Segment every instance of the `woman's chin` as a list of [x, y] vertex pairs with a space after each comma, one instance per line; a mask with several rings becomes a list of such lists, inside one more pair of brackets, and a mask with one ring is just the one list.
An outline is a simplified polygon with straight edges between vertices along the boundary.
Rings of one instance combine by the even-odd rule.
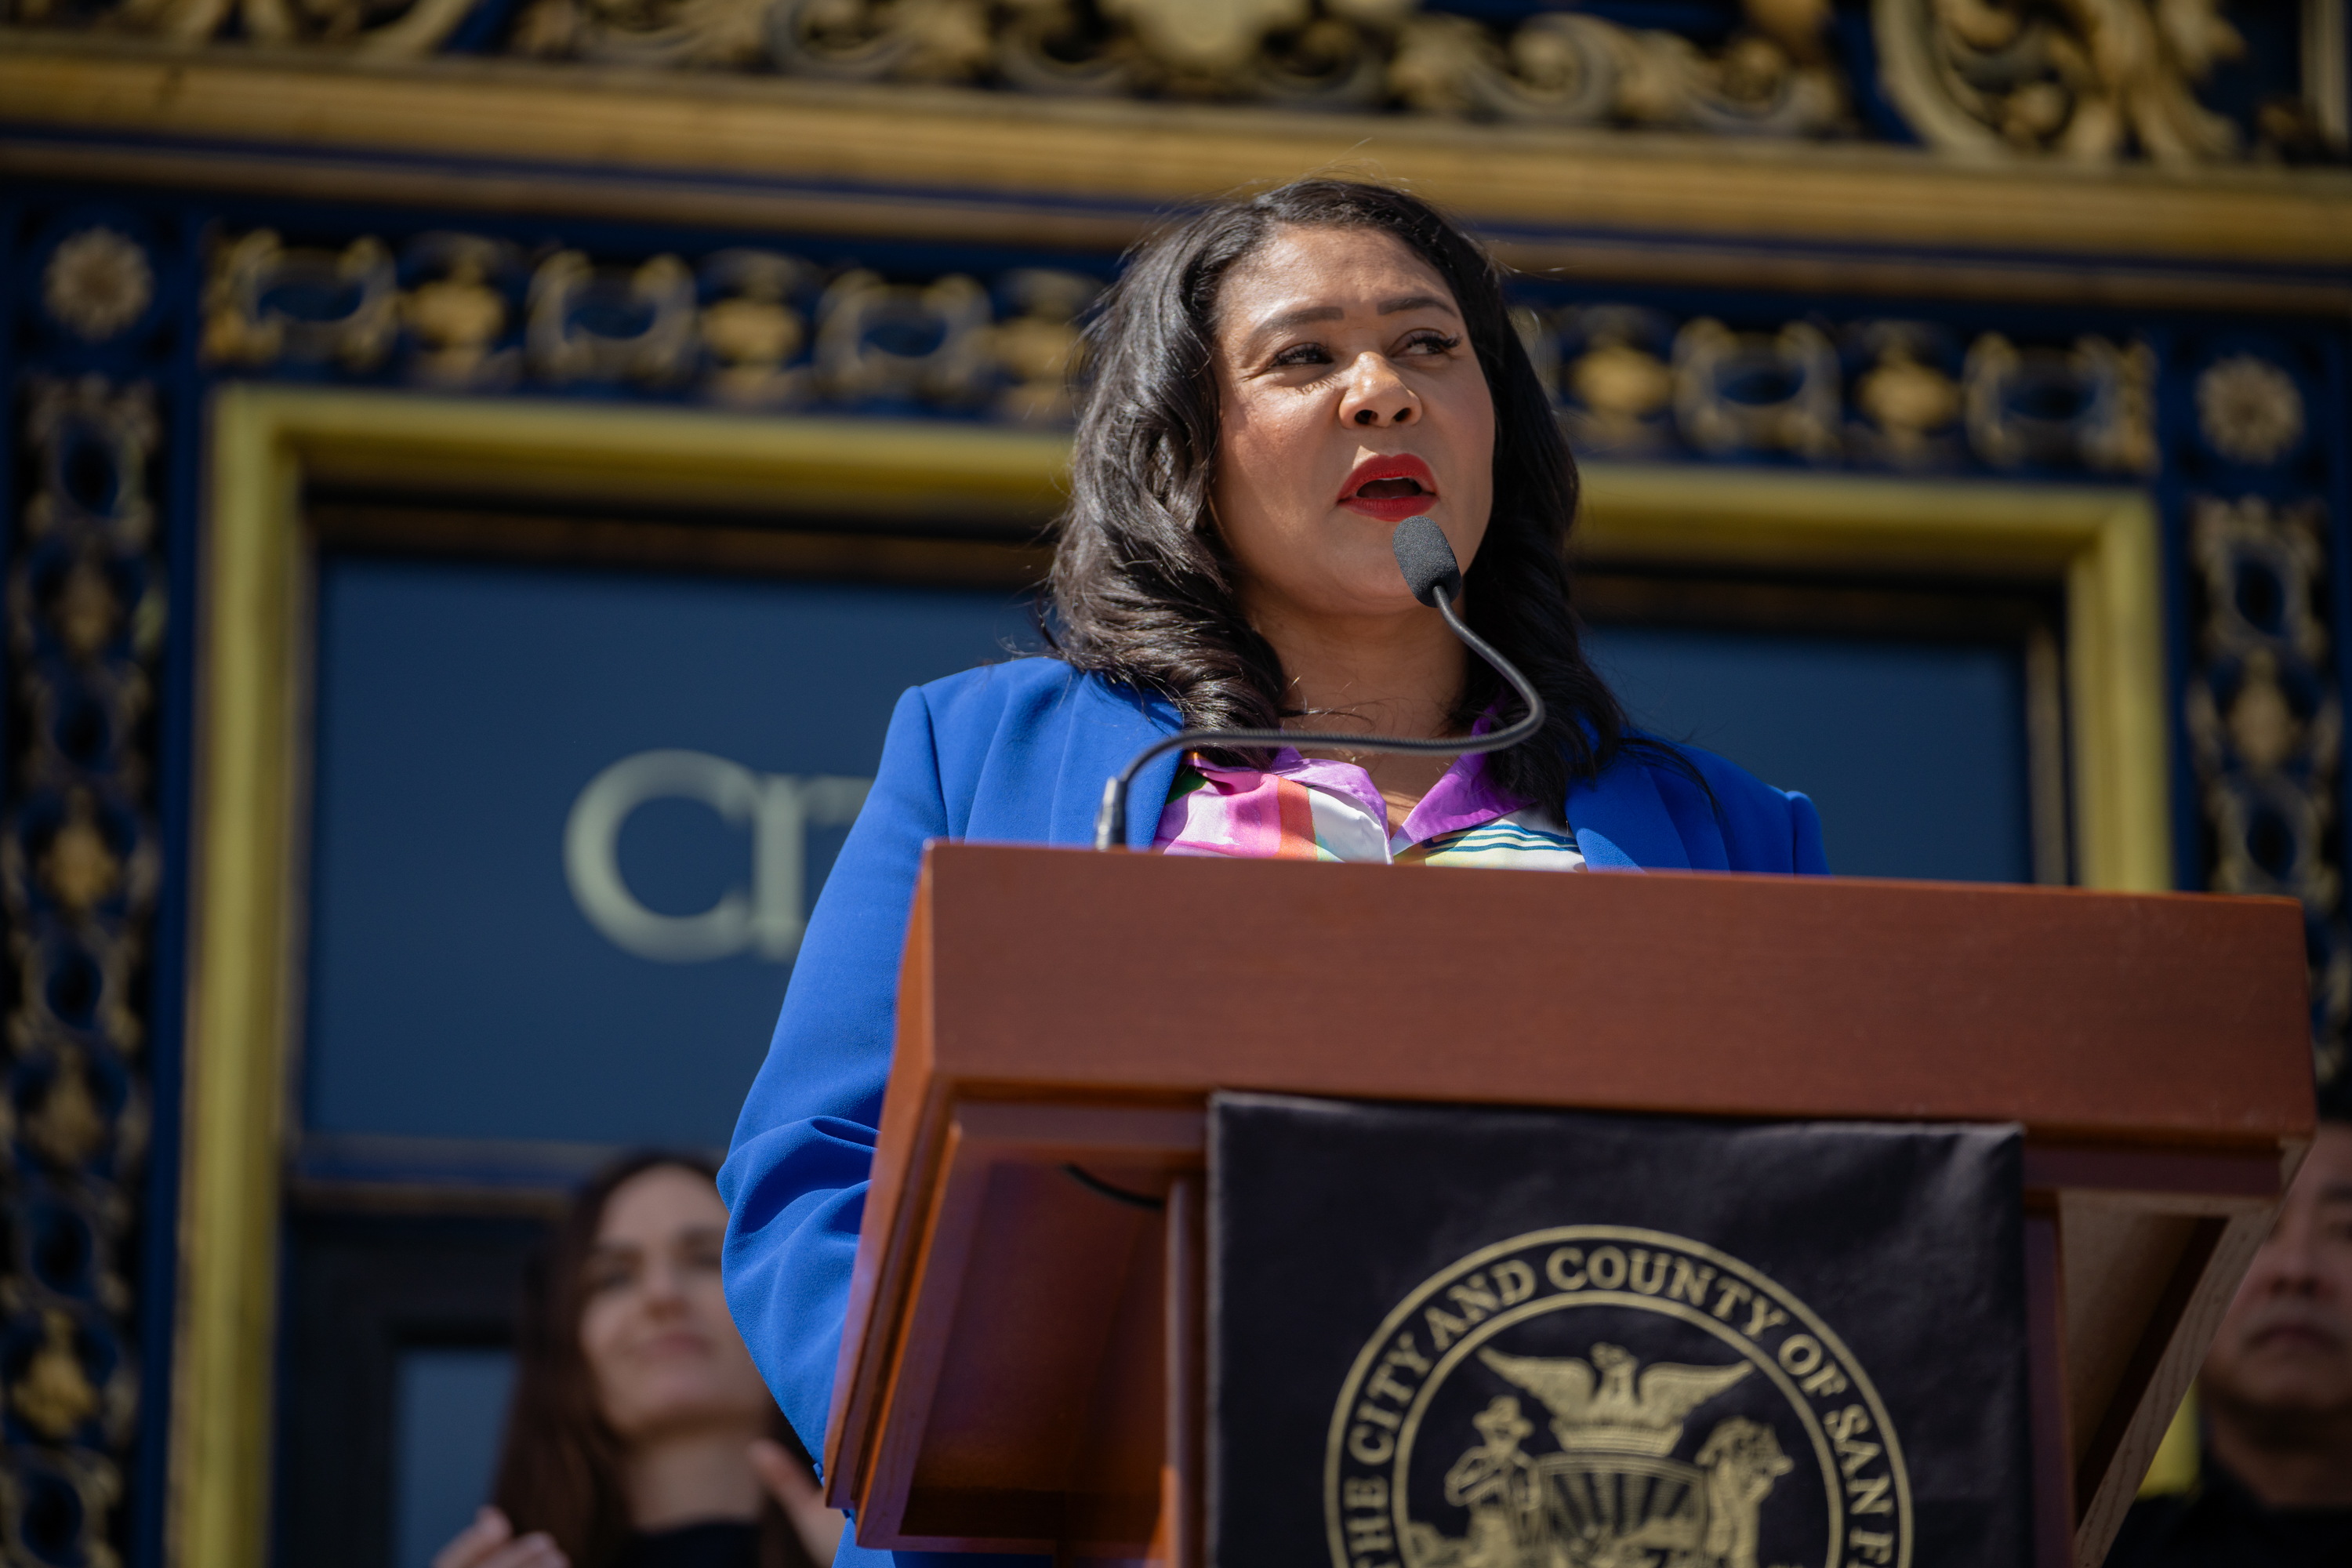
[[1318, 584], [1296, 593], [1260, 595], [1256, 607], [1260, 615], [1270, 609], [1288, 622], [1339, 626], [1394, 620], [1421, 610], [1391, 564], [1390, 574], [1394, 581], [1385, 584]]
[[630, 1393], [624, 1408], [612, 1411], [608, 1418], [625, 1437], [741, 1424], [759, 1426], [764, 1421], [764, 1387], [758, 1388], [756, 1397], [737, 1383], [707, 1366], [697, 1368], [679, 1367], [655, 1373], [642, 1380]]

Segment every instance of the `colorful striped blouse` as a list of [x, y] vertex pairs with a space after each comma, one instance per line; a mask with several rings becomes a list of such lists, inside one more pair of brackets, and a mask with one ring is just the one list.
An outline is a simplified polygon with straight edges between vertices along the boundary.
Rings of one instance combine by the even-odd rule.
[[1154, 849], [1169, 854], [1581, 871], [1585, 859], [1558, 813], [1520, 805], [1488, 784], [1483, 754], [1459, 757], [1393, 833], [1389, 828], [1386, 803], [1363, 768], [1353, 763], [1303, 758], [1295, 749], [1282, 748], [1265, 770], [1218, 766], [1190, 753], [1179, 771], [1155, 835]]

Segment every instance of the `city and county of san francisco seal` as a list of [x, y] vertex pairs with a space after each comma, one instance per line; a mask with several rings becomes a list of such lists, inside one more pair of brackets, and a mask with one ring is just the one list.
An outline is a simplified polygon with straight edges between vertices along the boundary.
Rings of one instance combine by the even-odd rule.
[[1797, 1298], [1751, 1267], [1714, 1248], [1656, 1230], [1580, 1225], [1530, 1233], [1477, 1251], [1427, 1280], [1395, 1308], [1357, 1358], [1331, 1415], [1325, 1467], [1326, 1516], [1333, 1568], [1908, 1568], [1913, 1531], [1910, 1489], [1898, 1436], [1867, 1375], [1842, 1340]]

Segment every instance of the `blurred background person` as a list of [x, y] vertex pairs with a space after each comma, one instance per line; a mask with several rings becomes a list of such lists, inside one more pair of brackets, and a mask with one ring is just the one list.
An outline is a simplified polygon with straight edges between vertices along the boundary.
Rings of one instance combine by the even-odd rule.
[[2340, 1568], [2352, 1563], [2352, 1121], [2326, 1120], [2274, 1227], [2257, 1255], [2219, 1331], [2199, 1379], [2204, 1457], [2195, 1485], [2188, 1492], [2147, 1499], [2134, 1507], [2107, 1560], [2110, 1568], [2202, 1568], [2259, 1563], [2267, 1568]]
[[610, 1164], [580, 1191], [527, 1281], [514, 1395], [491, 1504], [435, 1558], [435, 1568], [802, 1568], [831, 1561], [845, 1519], [824, 1507], [805, 1458], [797, 1451], [730, 1318], [721, 1290], [719, 1260], [726, 1217], [710, 1163], [690, 1155], [654, 1152]]

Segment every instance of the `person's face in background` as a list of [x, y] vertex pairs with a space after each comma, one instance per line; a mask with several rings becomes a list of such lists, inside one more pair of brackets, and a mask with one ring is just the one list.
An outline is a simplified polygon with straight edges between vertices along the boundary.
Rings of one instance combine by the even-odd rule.
[[682, 1431], [740, 1426], [747, 1440], [765, 1435], [772, 1416], [771, 1398], [732, 1321], [721, 1289], [720, 1258], [727, 1213], [712, 1184], [697, 1173], [676, 1166], [657, 1166], [631, 1178], [611, 1194], [586, 1268], [580, 1340], [605, 1418], [617, 1436], [632, 1445]]
[[1457, 304], [1441, 274], [1400, 241], [1372, 228], [1286, 228], [1233, 268], [1219, 291], [1213, 362], [1222, 410], [1213, 494], [1217, 527], [1241, 569], [1244, 607], [1292, 619], [1407, 616], [1419, 609], [1395, 563], [1391, 536], [1402, 518], [1426, 514], [1440, 527], [1466, 571], [1489, 522], [1496, 426], [1494, 404]]
[[2271, 1236], [2263, 1244], [2221, 1326], [2200, 1378], [2200, 1390], [2216, 1413], [2258, 1433], [2264, 1429], [2352, 1419], [2352, 1128], [2323, 1122]]

